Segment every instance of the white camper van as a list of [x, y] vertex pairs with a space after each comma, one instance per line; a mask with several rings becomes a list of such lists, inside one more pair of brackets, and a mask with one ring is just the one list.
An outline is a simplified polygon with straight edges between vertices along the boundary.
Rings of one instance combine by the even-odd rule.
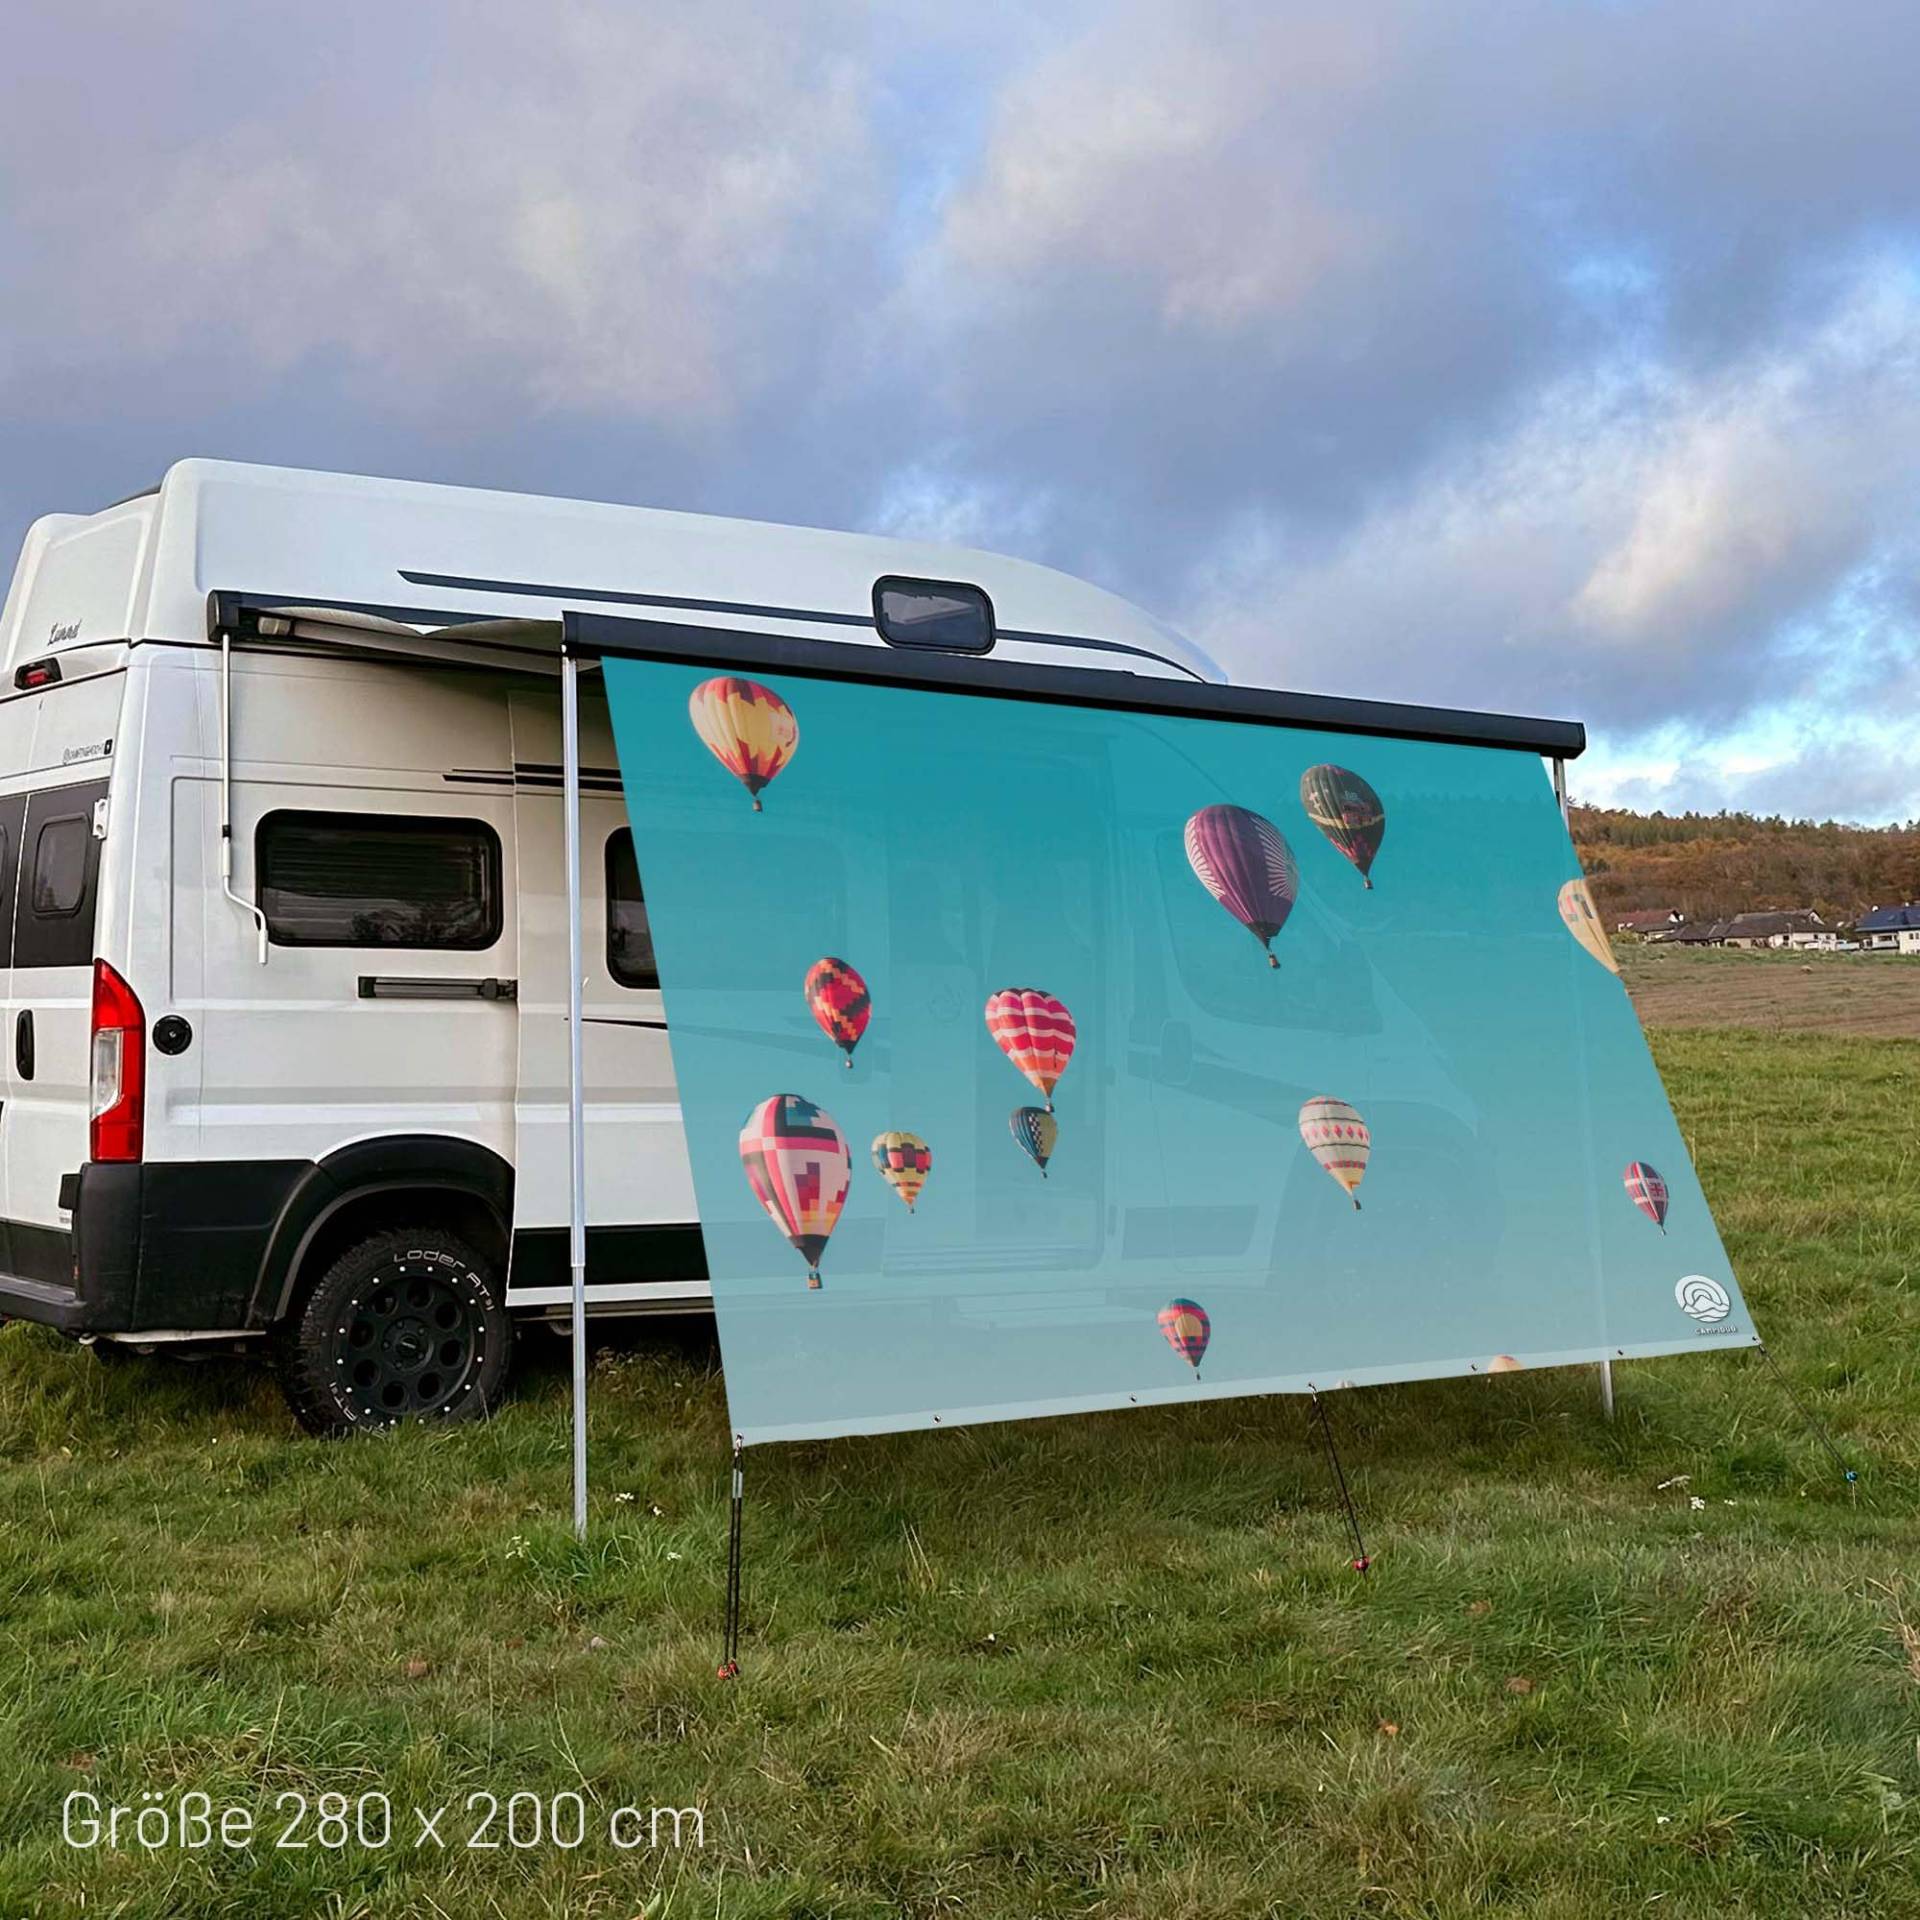
[[[316, 1432], [477, 1413], [498, 1401], [517, 1316], [556, 1316], [569, 1297], [567, 917], [557, 684], [561, 618], [570, 610], [1156, 676], [1222, 677], [1194, 647], [1121, 599], [1048, 569], [984, 553], [616, 506], [190, 460], [149, 492], [92, 515], [49, 515], [30, 529], [5, 607], [0, 712], [0, 915], [6, 1032], [0, 1104], [0, 1316], [43, 1322], [81, 1340], [135, 1346], [265, 1343], [299, 1418]], [[603, 703], [591, 682], [582, 706], [588, 1302], [597, 1314], [698, 1310], [709, 1289], [643, 897], [647, 823], [628, 820]]]

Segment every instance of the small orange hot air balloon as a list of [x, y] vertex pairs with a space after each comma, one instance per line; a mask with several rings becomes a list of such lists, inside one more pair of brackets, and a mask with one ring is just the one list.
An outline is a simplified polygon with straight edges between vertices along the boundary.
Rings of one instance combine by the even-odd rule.
[[1200, 1366], [1210, 1341], [1210, 1319], [1204, 1308], [1188, 1298], [1177, 1298], [1158, 1312], [1157, 1322], [1164, 1337], [1173, 1351], [1190, 1364], [1198, 1380]]
[[1522, 1362], [1511, 1355], [1501, 1354], [1493, 1357], [1487, 1364], [1486, 1371], [1489, 1375], [1516, 1372], [1525, 1370]]
[[736, 676], [716, 676], [697, 685], [689, 697], [689, 715], [697, 735], [723, 766], [747, 787], [755, 811], [762, 811], [761, 791], [784, 769], [797, 747], [799, 732], [796, 717], [783, 699], [761, 683]]

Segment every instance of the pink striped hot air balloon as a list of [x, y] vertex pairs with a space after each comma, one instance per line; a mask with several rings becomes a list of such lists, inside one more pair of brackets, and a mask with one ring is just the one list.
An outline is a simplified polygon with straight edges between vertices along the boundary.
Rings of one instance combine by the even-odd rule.
[[1346, 1190], [1356, 1211], [1361, 1210], [1357, 1194], [1370, 1157], [1370, 1132], [1359, 1112], [1345, 1101], [1324, 1095], [1307, 1100], [1299, 1112], [1299, 1130], [1304, 1143], [1320, 1166]]
[[1648, 1163], [1633, 1160], [1625, 1168], [1623, 1179], [1626, 1192], [1636, 1207], [1656, 1224], [1664, 1236], [1664, 1222], [1668, 1211], [1669, 1191], [1663, 1176]]
[[1041, 1094], [1051, 1114], [1053, 1089], [1065, 1072], [1076, 1046], [1077, 1030], [1070, 1012], [1059, 999], [1036, 989], [1015, 987], [994, 992], [985, 1003], [985, 1021], [991, 1037], [1016, 1067]]
[[1280, 963], [1271, 951], [1271, 942], [1286, 922], [1298, 893], [1298, 874], [1295, 859], [1279, 829], [1263, 816], [1234, 805], [1212, 805], [1193, 814], [1185, 825], [1184, 845], [1191, 868], [1207, 892], [1253, 934], [1267, 952], [1268, 965], [1277, 969]]

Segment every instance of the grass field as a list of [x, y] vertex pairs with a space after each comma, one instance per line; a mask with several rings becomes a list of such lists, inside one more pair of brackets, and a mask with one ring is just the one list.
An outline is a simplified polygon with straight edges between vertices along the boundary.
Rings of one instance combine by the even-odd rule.
[[1894, 955], [1814, 954], [1621, 942], [1614, 948], [1642, 1021], [1652, 1027], [1741, 1027], [1770, 1032], [1817, 1032], [1920, 1040], [1920, 958]]
[[[1591, 1375], [1572, 1371], [1348, 1393], [1333, 1404], [1378, 1565], [1357, 1578], [1299, 1403], [1264, 1401], [772, 1450], [751, 1457], [745, 1675], [715, 1682], [724, 1529], [724, 1405], [704, 1335], [654, 1336], [597, 1363], [592, 1544], [570, 1538], [563, 1348], [526, 1369], [519, 1399], [489, 1428], [327, 1447], [296, 1437], [269, 1386], [241, 1368], [103, 1363], [22, 1326], [0, 1335], [0, 1913], [135, 1916], [1118, 1916], [1661, 1916], [1920, 1915], [1920, 1317], [1919, 1044], [1687, 1031], [1657, 1036], [1662, 1066], [1760, 1323], [1791, 1380], [1861, 1467], [1852, 1497], [1752, 1353], [1622, 1366], [1618, 1421], [1600, 1420]], [[124, 1802], [191, 1789], [260, 1812], [265, 1837], [249, 1851], [77, 1853], [60, 1840], [60, 1804], [74, 1787]], [[469, 1793], [581, 1794], [592, 1836], [578, 1849], [466, 1850]], [[393, 1845], [278, 1851], [282, 1793], [391, 1796]], [[702, 1807], [706, 1845], [614, 1850], [604, 1822], [622, 1804]], [[446, 1805], [445, 1851], [415, 1848], [411, 1807]]]

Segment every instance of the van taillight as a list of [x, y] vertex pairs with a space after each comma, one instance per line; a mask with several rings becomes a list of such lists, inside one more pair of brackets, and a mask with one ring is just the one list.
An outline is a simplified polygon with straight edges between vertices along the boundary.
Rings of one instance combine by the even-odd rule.
[[143, 1156], [145, 1024], [143, 1011], [131, 988], [105, 961], [95, 960], [92, 1001], [90, 1158], [97, 1162], [139, 1162]]

